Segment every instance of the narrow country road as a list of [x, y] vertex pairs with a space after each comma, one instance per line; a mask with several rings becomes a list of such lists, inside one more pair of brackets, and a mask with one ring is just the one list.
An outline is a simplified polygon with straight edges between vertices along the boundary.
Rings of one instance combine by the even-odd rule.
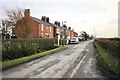
[[99, 71], [96, 68], [95, 58], [94, 51], [93, 43], [92, 39], [91, 41], [80, 42], [79, 44], [74, 44], [68, 45], [68, 48], [62, 51], [49, 55], [47, 55], [38, 59], [32, 61], [27, 63], [22, 64], [18, 66], [13, 67], [3, 71], [2, 76], [4, 78], [102, 78]]

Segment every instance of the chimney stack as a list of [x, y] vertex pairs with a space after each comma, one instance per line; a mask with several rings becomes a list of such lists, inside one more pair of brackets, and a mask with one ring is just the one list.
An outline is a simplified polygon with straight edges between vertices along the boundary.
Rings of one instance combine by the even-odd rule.
[[67, 28], [67, 26], [65, 25], [62, 26], [65, 28]]
[[50, 23], [49, 22], [49, 17], [46, 17], [46, 22]]
[[58, 22], [58, 26], [60, 26], [60, 22]]
[[44, 16], [42, 16], [42, 19], [45, 23], [46, 21], [46, 17]]
[[53, 23], [58, 26], [60, 26], [60, 22], [56, 21]]
[[58, 21], [55, 21], [54, 24], [57, 25], [58, 25]]
[[71, 27], [69, 27], [67, 28], [71, 30]]
[[25, 17], [30, 17], [30, 9], [25, 9], [24, 14]]

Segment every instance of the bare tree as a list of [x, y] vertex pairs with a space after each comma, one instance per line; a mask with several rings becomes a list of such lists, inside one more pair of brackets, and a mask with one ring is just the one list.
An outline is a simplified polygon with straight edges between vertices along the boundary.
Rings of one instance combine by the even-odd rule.
[[13, 26], [15, 26], [17, 22], [18, 21], [23, 18], [24, 15], [23, 14], [24, 10], [19, 8], [15, 10], [8, 10], [7, 9], [6, 14], [8, 17], [7, 21], [8, 21], [14, 24]]
[[18, 21], [23, 18], [23, 10], [19, 8], [16, 10], [6, 10], [6, 12], [7, 18], [1, 20], [1, 28], [2, 34], [7, 34], [9, 29], [13, 29], [16, 25], [17, 21]]
[[27, 38], [30, 33], [31, 33], [31, 29], [28, 27], [30, 27], [29, 23], [29, 19], [25, 18], [23, 18], [17, 22], [16, 27], [18, 29], [14, 29], [17, 30], [17, 35], [18, 33], [20, 37], [23, 38]]
[[28, 21], [25, 17], [24, 19], [24, 9], [17, 8], [17, 9], [12, 10], [8, 10], [7, 9], [6, 14], [8, 18], [4, 20], [2, 20], [3, 24], [3, 29], [1, 30], [7, 31], [8, 29], [12, 29], [16, 32], [18, 33], [21, 38], [25, 38], [29, 35], [27, 34], [30, 34], [30, 31]]

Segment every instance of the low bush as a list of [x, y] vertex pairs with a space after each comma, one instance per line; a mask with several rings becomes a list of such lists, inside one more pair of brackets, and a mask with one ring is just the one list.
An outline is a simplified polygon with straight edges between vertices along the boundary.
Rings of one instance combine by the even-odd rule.
[[54, 40], [56, 39], [25, 39], [21, 40], [11, 40], [7, 41], [9, 40], [3, 41], [2, 46], [2, 61], [11, 60], [12, 60], [23, 57], [32, 55], [33, 54], [40, 53], [41, 52], [55, 48], [54, 44]]
[[34, 38], [43, 38], [43, 36], [37, 36]]
[[[60, 39], [59, 42], [60, 45], [66, 45], [67, 44], [67, 40], [63, 39]], [[55, 37], [54, 42], [57, 46], [58, 42], [58, 39], [56, 38]]]

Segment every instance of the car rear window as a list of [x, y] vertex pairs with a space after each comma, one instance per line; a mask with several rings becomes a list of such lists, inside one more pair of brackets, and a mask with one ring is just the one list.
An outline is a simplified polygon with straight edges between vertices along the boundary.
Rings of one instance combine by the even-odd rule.
[[71, 40], [76, 40], [76, 38], [71, 38]]

